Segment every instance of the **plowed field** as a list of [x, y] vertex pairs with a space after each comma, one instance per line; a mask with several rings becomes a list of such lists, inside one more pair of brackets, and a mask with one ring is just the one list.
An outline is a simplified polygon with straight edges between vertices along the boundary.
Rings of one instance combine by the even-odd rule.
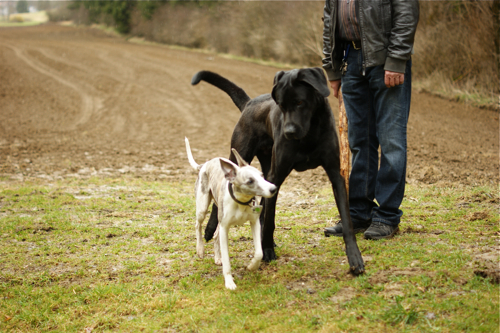
[[[165, 46], [133, 43], [121, 38], [110, 36], [97, 29], [68, 27], [50, 24], [35, 27], [13, 28], [0, 28], [0, 175], [17, 179], [35, 178], [84, 177], [95, 175], [115, 176], [128, 175], [178, 180], [194, 178], [184, 153], [184, 136], [189, 137], [196, 161], [201, 162], [216, 156], [228, 156], [231, 133], [240, 113], [226, 94], [207, 84], [189, 85], [192, 75], [202, 69], [214, 71], [228, 78], [246, 90], [251, 97], [270, 92], [277, 68], [234, 60], [212, 54], [175, 49]], [[498, 182], [499, 142], [498, 113], [473, 107], [414, 91], [409, 124], [408, 182], [475, 185]], [[299, 174], [294, 173], [286, 183], [299, 182], [313, 191], [315, 184], [323, 184], [327, 179], [322, 169]], [[330, 102], [337, 115], [337, 100], [331, 97]]]

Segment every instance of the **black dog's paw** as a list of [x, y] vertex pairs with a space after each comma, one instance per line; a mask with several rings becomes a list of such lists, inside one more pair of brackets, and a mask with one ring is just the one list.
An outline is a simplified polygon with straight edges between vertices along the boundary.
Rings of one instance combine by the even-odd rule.
[[275, 260], [277, 260], [277, 257], [275, 253], [274, 248], [264, 248], [263, 251], [263, 261], [268, 262]]
[[350, 272], [355, 275], [360, 275], [364, 273], [365, 271], [364, 262], [360, 252], [358, 248], [357, 247], [351, 251], [348, 251], [347, 255], [350, 268]]
[[351, 263], [349, 260], [350, 268], [350, 272], [355, 275], [360, 275], [364, 273], [365, 271], [363, 260], [360, 261]]

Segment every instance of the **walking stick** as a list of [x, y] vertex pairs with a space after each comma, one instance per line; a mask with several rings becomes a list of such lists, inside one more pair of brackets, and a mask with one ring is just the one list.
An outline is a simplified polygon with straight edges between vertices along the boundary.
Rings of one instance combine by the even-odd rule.
[[350, 154], [350, 149], [348, 139], [348, 122], [345, 108], [343, 100], [341, 91], [339, 89], [339, 134], [340, 156], [340, 175], [344, 178], [345, 182], [346, 189], [347, 195], [349, 192], [349, 183], [350, 161], [351, 163]]

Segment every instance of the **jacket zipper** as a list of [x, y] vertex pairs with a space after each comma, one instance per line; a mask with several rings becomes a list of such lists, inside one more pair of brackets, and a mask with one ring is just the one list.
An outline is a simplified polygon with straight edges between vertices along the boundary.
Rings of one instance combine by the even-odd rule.
[[[332, 6], [330, 15], [331, 19], [331, 31], [330, 35], [332, 39], [331, 43], [332, 45], [331, 50], [332, 48], [331, 54], [332, 68], [334, 63], [334, 59], [333, 54], [336, 46], [335, 43], [336, 39], [335, 37], [335, 33], [337, 17], [337, 1], [332, 1], [334, 2], [334, 6]], [[332, 15], [334, 11], [335, 15]]]
[[359, 4], [359, 12], [358, 14], [360, 22], [359, 23], [360, 28], [361, 32], [361, 41], [360, 39], [361, 45], [361, 49], [363, 58], [362, 62], [362, 66], [363, 70], [362, 72], [363, 76], [366, 76], [365, 54], [365, 50], [363, 46], [364, 42], [364, 31], [362, 21], [363, 21], [362, 14], [362, 10], [361, 8], [363, 4], [363, 1], [360, 0], [358, 6]]

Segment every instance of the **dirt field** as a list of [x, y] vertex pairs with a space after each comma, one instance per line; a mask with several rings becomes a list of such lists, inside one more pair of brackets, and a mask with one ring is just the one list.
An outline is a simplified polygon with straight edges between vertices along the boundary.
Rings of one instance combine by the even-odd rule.
[[[97, 29], [45, 25], [25, 28], [0, 28], [0, 175], [20, 180], [35, 177], [51, 179], [97, 175], [118, 176], [124, 174], [175, 180], [194, 179], [185, 156], [184, 136], [188, 136], [197, 162], [217, 156], [228, 156], [231, 132], [240, 114], [226, 94], [207, 84], [190, 86], [191, 75], [202, 69], [215, 71], [227, 77], [246, 90], [251, 97], [270, 92], [276, 68], [228, 59], [212, 54], [177, 50], [162, 46], [138, 44], [108, 35]], [[499, 182], [499, 128], [498, 113], [471, 107], [414, 91], [409, 126], [408, 182], [475, 185]], [[325, 184], [324, 170], [316, 170], [299, 175], [294, 173], [287, 183], [318, 184]], [[337, 100], [331, 97], [330, 102], [337, 114]]]

